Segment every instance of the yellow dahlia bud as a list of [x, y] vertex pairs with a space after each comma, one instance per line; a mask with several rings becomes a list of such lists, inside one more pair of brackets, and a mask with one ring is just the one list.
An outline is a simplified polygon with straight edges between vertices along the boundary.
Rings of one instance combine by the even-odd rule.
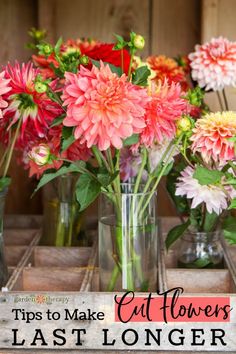
[[140, 49], [141, 50], [143, 49], [145, 45], [145, 41], [143, 36], [139, 35], [135, 35], [133, 41], [133, 43], [136, 49]]
[[28, 156], [32, 160], [39, 166], [43, 166], [49, 162], [50, 157], [51, 153], [50, 152], [50, 148], [45, 144], [40, 144], [37, 146], [32, 148], [32, 149]]
[[186, 132], [190, 130], [191, 130], [192, 124], [190, 118], [188, 116], [184, 116], [178, 120], [177, 123], [177, 130], [178, 130], [182, 132]]

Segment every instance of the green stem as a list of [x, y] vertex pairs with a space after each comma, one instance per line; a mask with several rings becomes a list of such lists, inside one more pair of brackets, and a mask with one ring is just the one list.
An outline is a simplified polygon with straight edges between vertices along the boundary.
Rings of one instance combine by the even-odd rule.
[[128, 74], [128, 81], [130, 81], [131, 77], [131, 72], [133, 60], [134, 54], [134, 52], [131, 48], [131, 56], [129, 65]]
[[223, 95], [225, 106], [225, 108], [228, 112], [229, 108], [228, 103], [225, 91], [225, 89], [223, 89], [222, 93], [223, 91]]
[[134, 193], [137, 193], [139, 189], [140, 182], [142, 178], [144, 169], [147, 161], [147, 150], [148, 149], [144, 148], [142, 150], [142, 162], [140, 167], [139, 172], [137, 176], [134, 188]]
[[92, 150], [98, 162], [100, 167], [102, 167], [102, 163], [105, 166], [108, 172], [112, 172], [110, 171], [110, 167], [102, 152], [96, 147], [98, 146], [94, 146], [93, 145]]
[[[147, 207], [152, 197], [156, 191], [156, 189], [160, 181], [166, 170], [168, 166], [168, 161], [165, 161], [165, 163], [161, 170], [161, 171], [147, 199], [140, 213], [140, 215], [141, 217]], [[169, 152], [169, 156], [168, 160], [171, 158], [174, 151], [178, 145], [180, 141], [182, 138], [182, 136], [180, 136], [177, 141], [168, 152], [167, 150], [165, 154], [167, 157], [167, 155]]]
[[122, 73], [124, 73], [124, 56], [123, 47], [121, 50], [121, 65]]
[[223, 106], [223, 104], [219, 91], [216, 91], [217, 96], [219, 103], [221, 111], [225, 110], [224, 109]]
[[6, 158], [6, 163], [3, 174], [3, 177], [6, 177], [9, 168], [13, 153], [16, 141], [18, 137], [20, 128], [21, 126], [22, 121], [22, 117], [21, 115], [17, 124], [17, 126], [14, 137], [11, 143], [10, 148], [8, 152], [7, 159]]

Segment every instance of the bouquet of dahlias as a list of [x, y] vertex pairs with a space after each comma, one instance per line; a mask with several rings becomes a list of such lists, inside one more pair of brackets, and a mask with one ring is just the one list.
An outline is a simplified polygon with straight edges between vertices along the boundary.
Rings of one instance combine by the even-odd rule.
[[[193, 233], [212, 233], [221, 230], [228, 241], [232, 244], [236, 243], [236, 219], [230, 215], [231, 210], [236, 207], [236, 179], [235, 175], [236, 167], [235, 163], [236, 157], [235, 151], [236, 131], [236, 115], [234, 112], [226, 111], [225, 112], [209, 113], [196, 121], [192, 120], [189, 123], [191, 128], [183, 134], [183, 145], [181, 151], [186, 163], [178, 167], [178, 175], [175, 187], [175, 191], [174, 200], [180, 213], [183, 212], [183, 216], [189, 215], [187, 220], [182, 224], [172, 229], [169, 233], [166, 240], [167, 249], [181, 236], [188, 230]], [[205, 258], [202, 267], [209, 266], [214, 261]]]
[[[176, 121], [190, 112], [191, 106], [186, 98], [186, 93], [182, 91], [180, 84], [166, 80], [154, 82], [147, 88], [150, 71], [146, 65], [133, 70], [133, 59], [136, 51], [144, 47], [144, 40], [142, 36], [131, 33], [130, 39], [127, 43], [122, 37], [117, 36], [118, 42], [112, 45], [112, 54], [103, 60], [97, 61], [88, 56], [85, 58], [79, 43], [71, 43], [76, 46], [77, 57], [71, 57], [71, 50], [66, 49], [60, 40], [55, 47], [50, 47], [45, 43], [40, 45], [40, 50], [53, 72], [52, 78], [59, 77], [57, 92], [46, 89], [49, 97], [60, 104], [65, 113], [53, 122], [54, 129], [61, 126], [60, 143], [60, 156], [52, 151], [56, 145], [48, 143], [49, 158], [54, 164], [62, 163], [58, 170], [45, 170], [37, 189], [59, 176], [68, 173], [80, 173], [75, 192], [81, 211], [87, 208], [101, 193], [106, 196], [107, 202], [111, 203], [115, 217], [109, 227], [113, 230], [111, 254], [107, 256], [113, 263], [111, 272], [106, 274], [105, 290], [112, 290], [116, 287], [120, 278], [122, 278], [122, 289], [135, 290], [146, 290], [151, 288], [150, 274], [144, 268], [152, 250], [155, 254], [156, 227], [150, 220], [150, 202], [162, 177], [169, 172], [173, 164], [173, 156], [177, 153], [183, 133], [177, 135]], [[79, 148], [87, 149], [89, 160], [82, 157], [76, 159], [62, 154], [74, 144]], [[154, 243], [147, 248], [147, 244], [137, 246], [136, 241], [141, 227], [143, 235], [154, 235]], [[40, 146], [35, 145], [30, 153], [31, 159], [43, 169]], [[100, 49], [105, 48], [102, 44], [94, 44], [93, 52]], [[109, 243], [107, 238], [106, 244], [100, 242], [100, 248], [107, 249]], [[145, 252], [145, 263], [140, 255], [142, 248]], [[69, 65], [65, 61], [65, 54], [70, 56]], [[48, 85], [48, 78], [42, 81], [42, 85]], [[130, 198], [124, 198], [124, 194], [128, 194]], [[155, 269], [151, 276], [155, 279]], [[102, 209], [106, 210], [106, 201]], [[99, 257], [101, 262], [105, 257]], [[129, 251], [125, 249], [129, 244]], [[144, 237], [142, 242], [147, 242]]]

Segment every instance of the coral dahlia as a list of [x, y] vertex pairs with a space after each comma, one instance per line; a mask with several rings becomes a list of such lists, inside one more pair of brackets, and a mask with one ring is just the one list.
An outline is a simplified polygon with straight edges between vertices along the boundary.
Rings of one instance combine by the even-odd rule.
[[141, 134], [141, 141], [145, 146], [150, 147], [157, 143], [162, 143], [164, 138], [170, 139], [174, 138], [176, 131], [176, 126], [175, 121], [180, 118], [182, 114], [187, 112], [188, 108], [187, 101], [181, 97], [181, 88], [180, 84], [175, 84], [173, 81], [170, 85], [165, 79], [164, 83], [159, 82], [158, 86], [152, 85], [151, 94], [151, 100], [147, 103], [145, 119], [146, 125]]
[[2, 71], [0, 74], [0, 118], [2, 118], [2, 109], [6, 108], [8, 106], [8, 102], [2, 96], [11, 90], [11, 87], [9, 85], [10, 79], [6, 79], [5, 76], [5, 71]]
[[192, 76], [193, 80], [197, 81], [200, 87], [208, 91], [212, 89], [213, 91], [222, 90], [226, 86], [230, 85], [235, 86], [236, 84], [236, 42], [230, 42], [228, 39], [221, 37], [217, 38], [212, 38], [212, 40], [202, 45], [197, 45], [194, 52], [188, 55], [191, 62], [190, 65], [192, 69]]
[[146, 105], [149, 99], [146, 89], [141, 88], [128, 82], [125, 73], [119, 78], [116, 73], [112, 73], [110, 67], [101, 63], [100, 69], [94, 66], [91, 71], [82, 67], [78, 73], [79, 74], [65, 73], [66, 81], [62, 97], [64, 104], [68, 106], [67, 111], [67, 115], [63, 123], [66, 126], [75, 126], [75, 138], [81, 140], [81, 143], [86, 142], [88, 148], [96, 144], [100, 150], [105, 150], [112, 146], [119, 149], [122, 147], [122, 140], [130, 136], [134, 133], [140, 133], [145, 126], [144, 118]]
[[35, 81], [39, 71], [33, 67], [32, 63], [22, 64], [21, 67], [17, 61], [14, 66], [7, 65], [5, 69], [6, 72], [5, 77], [10, 80], [9, 85], [12, 90], [5, 95], [6, 101], [10, 104], [3, 112], [3, 120], [8, 123], [8, 128], [15, 124], [22, 117], [21, 135], [23, 136], [29, 122], [32, 121], [37, 134], [40, 136], [44, 136], [44, 130], [56, 117], [62, 113], [62, 108], [56, 103], [49, 99], [45, 93], [38, 93], [35, 88]]
[[191, 138], [192, 142], [192, 148], [193, 152], [200, 152], [204, 160], [208, 163], [211, 159], [217, 162], [221, 165], [235, 157], [234, 143], [228, 139], [236, 136], [236, 113], [228, 111], [220, 113], [222, 112], [211, 113], [206, 115], [202, 118], [197, 120], [195, 127], [193, 130], [193, 134]]

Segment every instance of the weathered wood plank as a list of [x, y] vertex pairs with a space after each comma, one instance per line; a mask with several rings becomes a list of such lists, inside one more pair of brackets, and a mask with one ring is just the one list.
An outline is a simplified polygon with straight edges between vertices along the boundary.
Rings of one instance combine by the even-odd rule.
[[72, 38], [85, 37], [96, 38], [102, 41], [109, 42], [114, 41], [113, 33], [118, 33], [127, 38], [131, 29], [144, 35], [146, 39], [146, 54], [149, 47], [149, 0], [109, 0], [89, 0], [85, 1], [73, 0], [73, 6], [66, 6], [64, 0], [39, 0], [39, 22], [41, 26], [46, 28], [52, 34], [50, 38], [54, 39], [62, 35], [64, 39]]
[[200, 37], [200, 1], [196, 0], [174, 0], [176, 1], [168, 0], [153, 0], [152, 21], [152, 39], [151, 37], [152, 44], [151, 48], [153, 54], [157, 54], [159, 55], [164, 54], [168, 56], [174, 57], [181, 54], [187, 54], [192, 50], [195, 43], [199, 41]]
[[49, 247], [39, 246], [34, 248], [33, 255], [33, 266], [36, 267], [84, 267], [88, 265], [89, 258], [91, 253], [91, 247]]

